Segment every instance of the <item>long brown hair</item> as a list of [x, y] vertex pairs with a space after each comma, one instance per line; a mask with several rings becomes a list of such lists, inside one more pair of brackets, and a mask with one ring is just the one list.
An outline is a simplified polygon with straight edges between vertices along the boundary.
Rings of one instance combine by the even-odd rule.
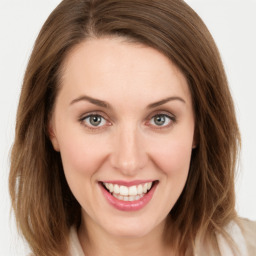
[[196, 127], [197, 146], [192, 153], [191, 165], [186, 185], [180, 197], [167, 217], [166, 238], [176, 231], [180, 234], [175, 243], [179, 252], [192, 246], [196, 236], [200, 233], [213, 240], [216, 231], [225, 235], [224, 226], [236, 217], [234, 187], [234, 178], [237, 155], [240, 143], [240, 138], [233, 104], [219, 52], [208, 30], [197, 14], [183, 0], [64, 0], [50, 15], [38, 35], [25, 75], [17, 113], [15, 141], [12, 150], [9, 183], [10, 193], [18, 227], [22, 232], [35, 255], [42, 256], [66, 255], [69, 227], [80, 224], [80, 206], [72, 194], [65, 179], [59, 153], [54, 151], [49, 138], [47, 128], [60, 83], [62, 62], [73, 47], [89, 37], [120, 36], [155, 48], [169, 58], [185, 75], [192, 95]]

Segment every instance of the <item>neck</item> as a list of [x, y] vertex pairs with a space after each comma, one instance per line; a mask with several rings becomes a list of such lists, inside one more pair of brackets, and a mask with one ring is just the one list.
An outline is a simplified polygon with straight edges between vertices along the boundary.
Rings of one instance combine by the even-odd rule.
[[131, 256], [129, 255], [138, 256], [156, 256], [154, 255], [169, 256], [176, 255], [170, 246], [164, 242], [163, 233], [164, 227], [164, 223], [162, 223], [156, 227], [153, 231], [146, 235], [142, 237], [133, 237], [119, 236], [107, 233], [106, 231], [101, 229], [101, 228], [90, 223], [86, 223], [86, 224], [82, 221], [81, 225], [78, 231], [79, 240], [85, 255], [86, 256], [121, 256]]

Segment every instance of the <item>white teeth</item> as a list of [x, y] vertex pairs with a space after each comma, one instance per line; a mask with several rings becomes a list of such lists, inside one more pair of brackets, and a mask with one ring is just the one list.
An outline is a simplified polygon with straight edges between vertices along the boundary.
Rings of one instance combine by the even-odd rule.
[[114, 197], [120, 200], [124, 200], [123, 197], [124, 196], [113, 194]]
[[134, 201], [138, 200], [144, 196], [145, 195], [130, 196], [124, 196], [113, 194], [113, 196], [119, 200], [124, 201]]
[[142, 185], [139, 185], [137, 189], [137, 194], [140, 195], [143, 193], [143, 189]]
[[108, 188], [111, 193], [114, 191], [114, 185], [110, 183], [109, 182], [109, 187]]
[[119, 194], [119, 192], [120, 190], [118, 185], [116, 183], [114, 186], [114, 192], [115, 194]]
[[129, 196], [128, 202], [129, 201], [135, 201], [135, 197], [133, 196]]
[[147, 184], [146, 182], [143, 186], [143, 193], [146, 193], [147, 191]]
[[120, 195], [127, 196], [129, 194], [129, 190], [128, 187], [124, 186], [120, 186], [120, 190], [119, 191]]
[[137, 194], [137, 190], [136, 186], [133, 186], [129, 187], [129, 195], [132, 196], [136, 196]]
[[150, 183], [147, 183], [147, 191], [148, 189], [149, 191], [152, 186], [152, 182], [148, 182]]
[[118, 184], [107, 183], [103, 183], [105, 187], [109, 190], [110, 193], [113, 193], [113, 195], [119, 195], [123, 197], [123, 195], [125, 199], [121, 198], [123, 199], [120, 200], [133, 201], [137, 198], [137, 196], [145, 195], [144, 194], [151, 189], [153, 183], [151, 182], [146, 183], [140, 184], [137, 186], [134, 185], [129, 187], [123, 185], [119, 186]]

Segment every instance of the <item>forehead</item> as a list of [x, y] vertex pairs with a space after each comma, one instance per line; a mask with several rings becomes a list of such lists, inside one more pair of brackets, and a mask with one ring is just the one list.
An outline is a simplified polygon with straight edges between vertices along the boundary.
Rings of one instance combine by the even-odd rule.
[[158, 51], [150, 47], [138, 43], [128, 42], [121, 38], [103, 38], [99, 39], [90, 39], [83, 42], [72, 49], [66, 58], [63, 65], [61, 82], [62, 90], [68, 91], [69, 96], [75, 97], [80, 93], [90, 94], [103, 97], [113, 96], [113, 91], [118, 95], [124, 98], [134, 97], [135, 93], [143, 98], [146, 97], [152, 97], [152, 100], [162, 97], [166, 94], [180, 94], [184, 97], [190, 98], [190, 94], [186, 80], [184, 76], [180, 71], [168, 58]]

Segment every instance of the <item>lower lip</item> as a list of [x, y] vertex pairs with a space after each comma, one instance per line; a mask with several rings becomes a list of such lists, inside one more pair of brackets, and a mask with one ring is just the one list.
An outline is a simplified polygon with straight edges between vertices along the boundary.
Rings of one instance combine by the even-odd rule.
[[143, 197], [138, 200], [134, 201], [125, 201], [119, 200], [110, 194], [102, 185], [103, 184], [99, 184], [104, 196], [106, 199], [110, 204], [111, 205], [117, 209], [123, 211], [137, 211], [141, 209], [147, 205], [150, 201], [152, 198], [157, 186], [157, 182], [151, 189], [148, 193], [146, 193]]

